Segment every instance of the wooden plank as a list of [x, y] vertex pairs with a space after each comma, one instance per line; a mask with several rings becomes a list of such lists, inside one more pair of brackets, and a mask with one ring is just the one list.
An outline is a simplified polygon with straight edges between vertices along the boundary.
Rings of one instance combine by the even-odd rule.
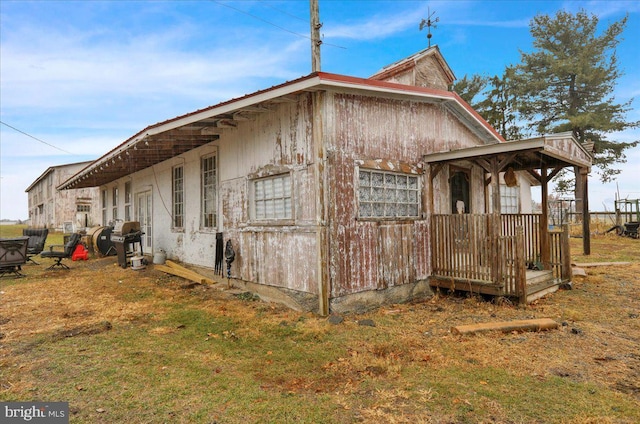
[[456, 326], [451, 328], [451, 333], [458, 335], [473, 334], [482, 332], [497, 331], [507, 332], [518, 331], [538, 331], [554, 329], [558, 328], [559, 324], [555, 321], [549, 318], [543, 318], [539, 319], [520, 320], [501, 322], [495, 322], [464, 325]]
[[[154, 268], [164, 272], [183, 277], [191, 281], [197, 282], [203, 284], [214, 284], [214, 281], [194, 271], [188, 269], [170, 260], [166, 260], [166, 266], [159, 265], [155, 265]], [[166, 271], [167, 268], [174, 271]]]
[[577, 267], [584, 268], [588, 267], [609, 266], [620, 266], [629, 265], [632, 263], [630, 262], [600, 262], [598, 263], [576, 263], [572, 264]]

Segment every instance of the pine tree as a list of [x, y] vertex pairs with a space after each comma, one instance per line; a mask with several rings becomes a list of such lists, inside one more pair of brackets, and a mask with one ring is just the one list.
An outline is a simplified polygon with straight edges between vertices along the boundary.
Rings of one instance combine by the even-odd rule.
[[483, 92], [487, 86], [488, 78], [478, 75], [468, 76], [466, 75], [462, 78], [454, 83], [453, 90], [464, 100], [475, 109], [478, 110], [475, 98]]
[[511, 67], [507, 67], [502, 76], [495, 76], [488, 79], [489, 90], [485, 93], [486, 98], [477, 105], [479, 113], [502, 135], [505, 140], [516, 140], [522, 138], [522, 131], [518, 124], [518, 114], [517, 110], [516, 97], [514, 93], [514, 69]]
[[[571, 131], [580, 142], [593, 141], [595, 145], [594, 165], [598, 167], [602, 182], [608, 182], [620, 172], [614, 165], [625, 162], [624, 150], [638, 145], [638, 141], [630, 143], [611, 140], [606, 137], [612, 133], [639, 126], [640, 122], [629, 122], [625, 119], [632, 100], [622, 104], [616, 103], [612, 93], [622, 73], [618, 66], [616, 50], [627, 21], [626, 17], [612, 24], [599, 34], [597, 33], [598, 17], [581, 10], [575, 14], [560, 10], [554, 17], [543, 15], [535, 16], [530, 25], [534, 50], [530, 53], [521, 53], [522, 63], [515, 68], [514, 78], [520, 116], [529, 123], [531, 129], [541, 134], [567, 131]], [[581, 188], [575, 187], [577, 194]]]

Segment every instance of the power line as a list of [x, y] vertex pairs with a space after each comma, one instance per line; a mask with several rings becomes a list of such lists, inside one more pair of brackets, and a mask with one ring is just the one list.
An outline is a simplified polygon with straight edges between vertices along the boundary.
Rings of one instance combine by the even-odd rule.
[[51, 144], [44, 141], [21, 130], [6, 123], [0, 120], [0, 124], [4, 125], [14, 130], [35, 140], [46, 145], [61, 151], [68, 154], [75, 155], [75, 154], [70, 152]]
[[[246, 15], [267, 24], [279, 29], [285, 32], [310, 40], [312, 40], [310, 36], [292, 31], [260, 17], [252, 14], [248, 12], [217, 0], [209, 0], [221, 6], [226, 7], [233, 10]], [[346, 49], [345, 47], [333, 44], [323, 42], [323, 45]]]
[[274, 10], [293, 18], [309, 24], [308, 20], [289, 13], [283, 10], [277, 8], [269, 4], [264, 0], [259, 0], [263, 5]]

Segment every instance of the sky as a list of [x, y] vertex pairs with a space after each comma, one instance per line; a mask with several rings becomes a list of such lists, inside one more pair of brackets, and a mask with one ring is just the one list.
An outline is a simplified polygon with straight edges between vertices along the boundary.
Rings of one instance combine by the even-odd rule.
[[[90, 1], [0, 0], [0, 183], [0, 219], [27, 219], [28, 211], [26, 188], [50, 166], [96, 159], [147, 126], [311, 73], [309, 30], [309, 2], [301, 0], [222, 1], [210, 0], [188, 1]], [[420, 22], [431, 14], [438, 19], [431, 44], [437, 44], [457, 78], [475, 74], [490, 76], [501, 74], [506, 66], [520, 62], [520, 54], [533, 48], [528, 24], [536, 14], [554, 15], [559, 10], [574, 12], [583, 9], [600, 17], [600, 29], [628, 15], [628, 23], [616, 52], [622, 75], [614, 92], [616, 103], [632, 101], [628, 121], [640, 121], [640, 59], [640, 1], [402, 1], [319, 1], [322, 38], [322, 71], [366, 78], [389, 64], [428, 47], [427, 30], [419, 30]], [[612, 210], [616, 191], [623, 198], [640, 198], [640, 146], [627, 151], [627, 162], [615, 183], [601, 184], [595, 168], [589, 183], [590, 210]], [[611, 139], [628, 142], [640, 139], [640, 128], [610, 135]]]

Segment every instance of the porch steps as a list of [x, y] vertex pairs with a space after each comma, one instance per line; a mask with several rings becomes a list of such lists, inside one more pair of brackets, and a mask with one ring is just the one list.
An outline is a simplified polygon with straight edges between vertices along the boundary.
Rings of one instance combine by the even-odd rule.
[[527, 297], [526, 302], [529, 303], [539, 299], [546, 295], [554, 292], [559, 289], [559, 282], [554, 278], [552, 270], [546, 270], [538, 271], [526, 270], [527, 286]]

